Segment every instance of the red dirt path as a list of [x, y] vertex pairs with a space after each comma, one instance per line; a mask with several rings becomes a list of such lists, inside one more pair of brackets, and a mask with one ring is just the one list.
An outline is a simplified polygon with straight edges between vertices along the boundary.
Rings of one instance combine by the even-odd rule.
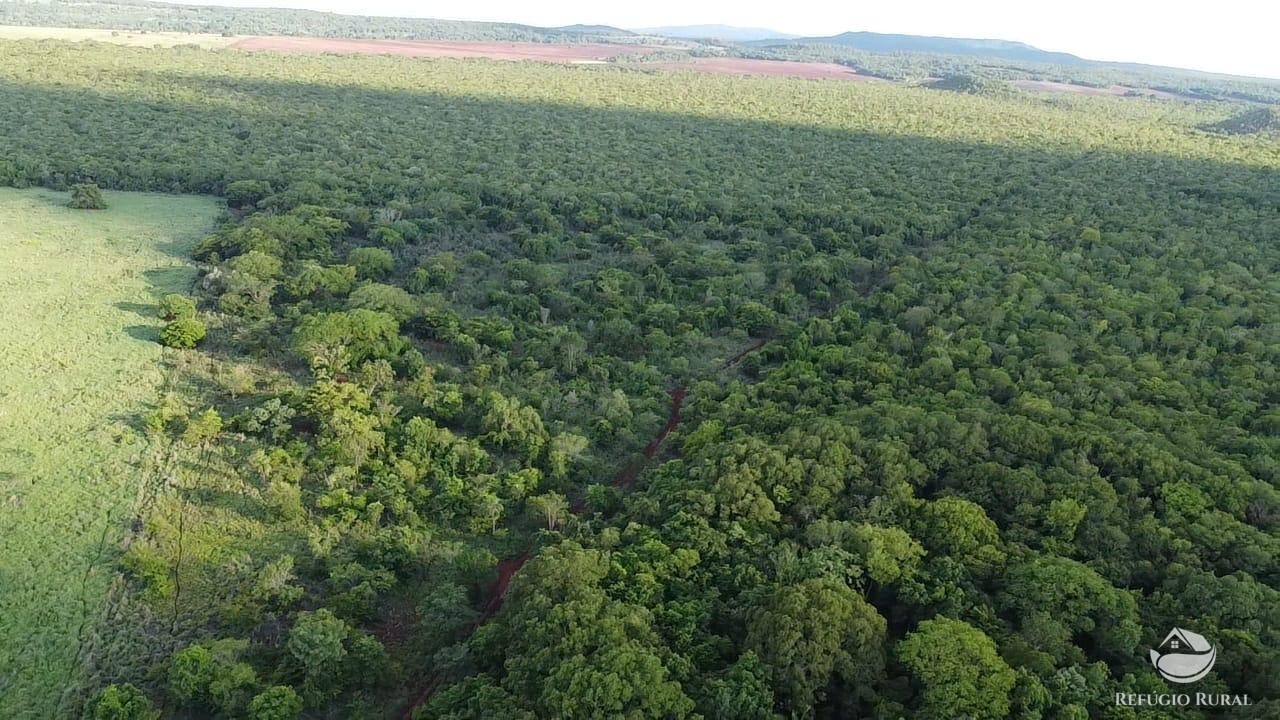
[[512, 577], [526, 564], [531, 557], [531, 552], [527, 551], [519, 556], [501, 561], [498, 566], [498, 575], [496, 581], [489, 591], [489, 599], [482, 614], [476, 622], [476, 626], [486, 623], [500, 610], [508, 592]]
[[[483, 611], [472, 627], [472, 631], [490, 621], [502, 607], [514, 576], [532, 557], [532, 549], [520, 555], [500, 561], [497, 570], [497, 579], [487, 593]], [[654, 458], [668, 436], [679, 424], [686, 391], [682, 386], [670, 391], [671, 405], [667, 421], [643, 451], [643, 460]], [[414, 712], [429, 700], [442, 683], [443, 677], [438, 673], [431, 675], [402, 715], [402, 720], [411, 720]], [[610, 484], [614, 487], [625, 490], [631, 488], [644, 461], [632, 461], [617, 474]], [[577, 501], [571, 508], [576, 515], [586, 510], [585, 502]]]
[[229, 46], [239, 50], [312, 53], [380, 54], [414, 57], [483, 58], [509, 60], [537, 60], [555, 62], [578, 62], [603, 61], [622, 55], [650, 54], [657, 48], [622, 44], [562, 44], [519, 42], [416, 41], [263, 36], [246, 38]]
[[[610, 484], [621, 490], [630, 490], [645, 462], [655, 457], [670, 434], [679, 426], [683, 405], [687, 396], [687, 389], [681, 386], [669, 391], [671, 401], [667, 421], [644, 449], [642, 459], [632, 461], [619, 471]], [[490, 621], [502, 607], [514, 576], [533, 556], [533, 550], [527, 550], [521, 555], [503, 560], [498, 564], [496, 581], [487, 594], [483, 612], [474, 624], [472, 631]], [[414, 712], [429, 700], [443, 682], [443, 675], [436, 673], [429, 677], [402, 715], [402, 720], [411, 720]], [[745, 356], [762, 348], [767, 340], [759, 340], [727, 361], [724, 367], [728, 368], [740, 361]], [[586, 510], [585, 501], [577, 500], [571, 507], [573, 514], [580, 514]]]

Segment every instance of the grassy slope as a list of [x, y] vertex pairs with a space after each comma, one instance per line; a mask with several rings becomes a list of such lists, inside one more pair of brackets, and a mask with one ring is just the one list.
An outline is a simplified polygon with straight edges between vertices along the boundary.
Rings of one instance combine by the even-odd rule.
[[91, 29], [0, 25], [0, 39], [8, 40], [31, 39], [47, 39], [73, 41], [96, 41], [130, 46], [147, 47], [161, 46], [165, 47], [192, 44], [208, 48], [226, 47], [242, 39], [241, 37], [225, 37], [213, 34], [199, 34], [193, 33], [117, 31], [102, 29]]
[[0, 717], [12, 720], [55, 717], [61, 691], [75, 681], [78, 638], [83, 618], [92, 617], [110, 576], [109, 557], [98, 557], [131, 512], [140, 442], [129, 442], [128, 423], [155, 395], [163, 376], [161, 347], [150, 339], [156, 336], [155, 300], [162, 293], [188, 290], [194, 270], [182, 260], [189, 245], [209, 228], [219, 209], [208, 198], [110, 193], [108, 211], [77, 211], [64, 207], [66, 194], [0, 189], [0, 404]]

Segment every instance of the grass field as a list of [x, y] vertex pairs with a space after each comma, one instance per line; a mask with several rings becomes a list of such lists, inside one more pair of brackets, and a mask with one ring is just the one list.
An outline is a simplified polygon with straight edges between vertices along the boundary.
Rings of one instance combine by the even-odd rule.
[[52, 39], [76, 42], [81, 41], [96, 41], [131, 46], [150, 47], [159, 46], [168, 47], [193, 44], [208, 48], [226, 47], [242, 39], [211, 34], [180, 33], [172, 32], [140, 32], [99, 29], [37, 27], [0, 25], [0, 39], [7, 40], [30, 39]]
[[163, 293], [188, 290], [195, 271], [184, 259], [188, 246], [210, 227], [219, 209], [213, 200], [202, 197], [109, 193], [106, 211], [78, 211], [65, 207], [66, 195], [49, 191], [0, 189], [0, 717], [9, 720], [58, 718], [62, 691], [78, 681], [77, 652], [82, 634], [88, 632], [112, 574], [111, 551], [133, 506], [141, 442], [129, 442], [134, 416], [154, 398], [164, 376], [164, 351], [156, 342], [155, 300]]

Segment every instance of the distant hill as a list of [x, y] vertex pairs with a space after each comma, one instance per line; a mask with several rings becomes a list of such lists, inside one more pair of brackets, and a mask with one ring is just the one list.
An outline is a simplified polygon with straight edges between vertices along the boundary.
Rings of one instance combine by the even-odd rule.
[[1103, 88], [1116, 85], [1160, 91], [1190, 99], [1260, 103], [1280, 106], [1280, 84], [1273, 80], [1245, 78], [1130, 63], [1095, 62], [1067, 53], [1045, 51], [1021, 42], [992, 39], [953, 38], [865, 32], [847, 32], [829, 36], [799, 37], [768, 29], [715, 24], [667, 26], [633, 30], [595, 24], [542, 27], [509, 23], [354, 15], [293, 9], [176, 4], [154, 0], [0, 0], [0, 25], [154, 32], [207, 33], [229, 36], [291, 36], [329, 38], [446, 41], [566, 43], [645, 43], [639, 34], [671, 38], [668, 60], [682, 61], [711, 49], [703, 41], [715, 44], [714, 53], [740, 57], [813, 62], [836, 62], [852, 68], [859, 74], [894, 81], [948, 78], [946, 85], [960, 75], [1008, 80], [1033, 79]]
[[628, 30], [611, 26], [603, 25], [575, 24], [571, 25], [549, 28], [548, 30], [567, 34], [580, 35], [609, 36], [632, 36], [636, 34], [635, 32]]
[[868, 52], [883, 53], [926, 53], [944, 55], [975, 56], [1055, 64], [1075, 64], [1087, 62], [1080, 57], [1066, 53], [1045, 51], [1023, 43], [1003, 40], [954, 38], [860, 32], [848, 32], [833, 36], [792, 38], [781, 42], [762, 40], [751, 42], [752, 46], [786, 45], [830, 45], [848, 47]]
[[769, 40], [785, 40], [799, 37], [764, 28], [739, 27], [727, 25], [711, 24], [706, 25], [668, 26], [634, 30], [636, 33], [682, 39], [708, 39], [742, 43]]

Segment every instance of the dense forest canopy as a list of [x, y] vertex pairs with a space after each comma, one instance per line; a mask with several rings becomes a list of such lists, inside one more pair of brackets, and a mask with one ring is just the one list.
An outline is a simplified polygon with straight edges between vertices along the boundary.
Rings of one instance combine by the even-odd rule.
[[[960, 93], [890, 85], [757, 79], [510, 63], [256, 54], [25, 41], [0, 45], [0, 183], [217, 193], [228, 201], [226, 222], [199, 246], [198, 316], [209, 332], [184, 363], [188, 386], [146, 416], [156, 497], [121, 563], [129, 590], [113, 600], [91, 652], [81, 698], [100, 717], [171, 717], [666, 718], [1176, 718], [1224, 711], [1117, 707], [1115, 693], [1174, 693], [1147, 658], [1174, 626], [1192, 629], [1217, 643], [1217, 665], [1196, 689], [1251, 698], [1233, 717], [1273, 717], [1280, 709], [1280, 410], [1280, 145], [1272, 138], [1201, 130], [1239, 115], [1239, 104]], [[183, 303], [167, 301], [174, 323], [190, 319]]]

